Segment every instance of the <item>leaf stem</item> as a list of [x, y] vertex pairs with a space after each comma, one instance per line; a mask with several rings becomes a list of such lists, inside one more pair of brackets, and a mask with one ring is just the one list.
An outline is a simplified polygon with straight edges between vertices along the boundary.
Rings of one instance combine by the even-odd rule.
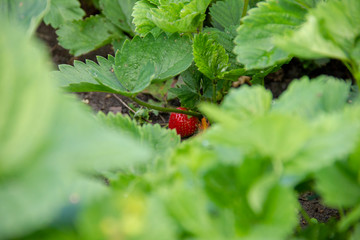
[[343, 62], [344, 64], [353, 76], [357, 85], [360, 91], [360, 70], [357, 69], [359, 69], [357, 65], [354, 61], [348, 61], [350, 62], [344, 61]]
[[303, 207], [300, 207], [300, 212], [304, 219], [309, 225], [312, 224], [311, 219], [307, 212], [305, 211]]
[[247, 13], [248, 3], [249, 5], [249, 0], [244, 0], [244, 6], [241, 18], [245, 17]]
[[217, 98], [216, 94], [217, 86], [217, 79], [215, 79], [211, 82], [213, 83], [212, 94], [212, 101], [215, 105], [217, 102]]
[[198, 117], [198, 118], [202, 117], [202, 114], [198, 112], [191, 111], [187, 111], [173, 108], [168, 108], [156, 106], [143, 101], [139, 99], [135, 96], [129, 98], [133, 99], [132, 100], [140, 105], [163, 112], [171, 112], [180, 113], [192, 116]]

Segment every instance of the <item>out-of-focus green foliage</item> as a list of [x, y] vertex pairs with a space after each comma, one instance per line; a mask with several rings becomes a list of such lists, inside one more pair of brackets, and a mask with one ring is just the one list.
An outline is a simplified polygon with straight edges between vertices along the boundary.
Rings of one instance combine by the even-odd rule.
[[[286, 93], [272, 104], [271, 93], [260, 87], [242, 87], [231, 92], [220, 107], [205, 104], [202, 108], [214, 122], [210, 129], [193, 139], [182, 143], [177, 147], [169, 162], [154, 171], [149, 169], [140, 175], [134, 175], [127, 172], [121, 172], [111, 178], [110, 185], [114, 189], [113, 193], [83, 210], [76, 224], [80, 238], [91, 239], [123, 238], [128, 239], [187, 239], [192, 238], [209, 239], [311, 239], [316, 236], [320, 239], [328, 239], [334, 236], [344, 239], [355, 239], [358, 234], [357, 228], [351, 229], [358, 221], [358, 189], [360, 185], [356, 177], [358, 162], [360, 124], [358, 120], [360, 116], [360, 106], [356, 104], [349, 104], [344, 96], [349, 93], [349, 85], [336, 79], [328, 77], [320, 77], [311, 81], [307, 78], [294, 82]], [[298, 217], [299, 205], [295, 191], [297, 185], [308, 180], [309, 176], [315, 176], [316, 185], [319, 192], [324, 194], [324, 201], [333, 207], [346, 207], [350, 213], [342, 221], [335, 223], [310, 225], [307, 230], [293, 233], [299, 222]], [[135, 133], [137, 128], [128, 120], [123, 119], [121, 124]], [[299, 94], [305, 86], [311, 92], [307, 95]]]
[[[290, 55], [286, 52], [274, 45], [273, 40], [276, 36], [282, 35], [285, 31], [298, 28], [305, 20], [305, 17], [310, 7], [316, 7], [316, 2], [323, 1], [321, 0], [312, 1], [302, 0], [297, 1], [289, 0], [269, 0], [264, 2], [260, 2], [257, 6], [249, 11], [249, 15], [242, 20], [243, 24], [238, 29], [238, 35], [235, 40], [236, 45], [234, 52], [238, 55], [237, 59], [240, 63], [244, 64], [246, 69], [260, 69], [283, 63], [289, 59]], [[312, 2], [309, 6], [308, 2]]]
[[[95, 117], [72, 99], [56, 90], [48, 75], [49, 69], [40, 47], [6, 24], [0, 31], [0, 143], [0, 238], [47, 239], [211, 239], [215, 240], [260, 239], [345, 239], [354, 240], [359, 238], [360, 200], [360, 98], [355, 96], [349, 83], [325, 75], [311, 80], [307, 77], [294, 81], [278, 99], [274, 100], [271, 93], [262, 86], [242, 86], [237, 89], [230, 89], [231, 84], [243, 75], [253, 76], [253, 83], [261, 83], [266, 75], [291, 58], [292, 42], [300, 48], [305, 42], [292, 37], [304, 38], [306, 30], [313, 34], [314, 44], [327, 43], [317, 48], [326, 56], [339, 53], [339, 47], [346, 56], [345, 62], [356, 79], [359, 48], [357, 31], [358, 13], [354, 0], [334, 1], [290, 0], [246, 1], [252, 8], [247, 17], [241, 18], [245, 1], [165, 0], [115, 1], [99, 0], [97, 5], [103, 14], [61, 25], [59, 32], [61, 42], [78, 55], [116, 39], [124, 42], [114, 56], [98, 57], [97, 63], [90, 61], [76, 61], [73, 66], [63, 65], [51, 76], [69, 91], [102, 91], [122, 94], [133, 99], [153, 82], [159, 83], [180, 74], [179, 85], [170, 92], [180, 99], [182, 105], [192, 109], [199, 109], [212, 123], [209, 129], [182, 143], [175, 132], [162, 128], [158, 125], [139, 125], [128, 117], [100, 113]], [[339, 221], [319, 223], [313, 218], [306, 229], [299, 228], [300, 205], [297, 200], [299, 186], [309, 182], [314, 183], [308, 190], [318, 192], [326, 205], [344, 212]], [[304, 57], [319, 58], [308, 45], [302, 53]], [[336, 27], [334, 21], [342, 23], [345, 28]], [[334, 16], [324, 14], [328, 9]], [[229, 9], [229, 15], [221, 17]], [[37, 18], [38, 13], [29, 16]]]
[[0, 0], [0, 14], [2, 21], [8, 20], [14, 24], [20, 25], [26, 29], [28, 36], [34, 33], [48, 9], [50, 4], [50, 0], [25, 0], [27, 1], [21, 0]]
[[342, 1], [329, 1], [318, 5], [315, 9], [311, 10], [306, 18], [306, 22], [297, 30], [288, 32], [285, 36], [278, 36], [275, 40], [275, 44], [291, 54], [300, 57], [310, 59], [316, 59], [328, 57], [338, 59], [346, 63], [349, 69], [360, 84], [360, 1], [354, 0], [346, 0]]
[[0, 212], [0, 239], [18, 237], [48, 225], [58, 217], [66, 206], [75, 205], [79, 206], [88, 201], [105, 193], [109, 190], [93, 177], [101, 171], [108, 171], [116, 169], [128, 169], [151, 158], [152, 151], [144, 145], [139, 149], [137, 140], [125, 134], [115, 132], [101, 125], [93, 119], [90, 111], [82, 106], [72, 97], [66, 96], [58, 90], [48, 76], [50, 68], [43, 49], [38, 43], [23, 37], [23, 32], [13, 25], [9, 26], [5, 21], [0, 30], [0, 99], [2, 103], [0, 109], [0, 197], [1, 201]]

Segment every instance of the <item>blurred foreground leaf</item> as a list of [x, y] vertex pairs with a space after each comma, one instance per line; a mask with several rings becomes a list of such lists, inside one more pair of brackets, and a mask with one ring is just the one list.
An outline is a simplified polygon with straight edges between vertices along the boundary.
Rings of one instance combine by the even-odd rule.
[[107, 191], [101, 182], [88, 177], [99, 171], [121, 169], [134, 166], [138, 163], [146, 161], [151, 157], [151, 152], [145, 146], [139, 147], [137, 141], [129, 136], [112, 131], [96, 122], [90, 111], [76, 101], [74, 97], [66, 96], [60, 93], [48, 77], [50, 66], [40, 45], [23, 37], [23, 33], [13, 26], [3, 24], [0, 30], [0, 102], [0, 168], [0, 238], [11, 238], [21, 236], [51, 223], [66, 205], [83, 203], [98, 195]]
[[28, 34], [31, 34], [35, 32], [42, 19], [46, 13], [47, 9], [50, 4], [50, 0], [25, 0], [27, 1], [21, 0], [0, 0], [0, 15], [2, 18], [2, 20], [8, 20], [14, 24], [18, 24], [22, 26], [26, 29]]

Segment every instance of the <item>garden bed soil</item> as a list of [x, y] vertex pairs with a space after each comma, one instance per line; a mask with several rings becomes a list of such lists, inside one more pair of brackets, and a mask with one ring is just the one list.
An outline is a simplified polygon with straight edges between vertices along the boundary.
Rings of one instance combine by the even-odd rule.
[[[265, 87], [273, 93], [274, 98], [277, 98], [288, 86], [291, 81], [306, 75], [310, 77], [315, 77], [324, 74], [346, 79], [351, 79], [351, 75], [343, 64], [338, 61], [332, 60], [320, 67], [312, 68], [313, 64], [306, 68], [304, 67], [304, 63], [297, 59], [294, 59], [286, 64], [278, 71], [269, 75], [265, 79]], [[100, 56], [107, 57], [108, 53], [114, 55], [114, 51], [110, 45], [105, 46], [86, 54], [76, 57], [72, 56], [69, 51], [61, 47], [58, 43], [56, 34], [53, 28], [42, 23], [37, 30], [37, 34], [38, 38], [45, 42], [51, 55], [55, 70], [61, 64], [73, 64], [74, 60], [84, 61], [86, 59], [96, 61], [96, 56]], [[89, 105], [96, 112], [101, 111], [107, 114], [110, 112], [116, 113], [129, 114], [132, 109], [129, 105], [138, 106], [133, 102], [124, 96], [105, 93], [91, 92], [89, 93], [77, 93], [77, 95], [84, 103]], [[338, 218], [339, 214], [336, 210], [324, 207], [321, 203], [321, 200], [315, 197], [314, 193], [305, 193], [299, 196], [299, 201], [310, 218], [315, 218], [320, 222], [325, 222], [332, 218]], [[150, 113], [150, 121], [164, 126], [168, 123], [169, 114], [162, 113], [158, 116]], [[149, 95], [141, 94], [140, 98], [145, 101], [153, 98]], [[300, 216], [300, 222], [303, 227], [308, 223]]]

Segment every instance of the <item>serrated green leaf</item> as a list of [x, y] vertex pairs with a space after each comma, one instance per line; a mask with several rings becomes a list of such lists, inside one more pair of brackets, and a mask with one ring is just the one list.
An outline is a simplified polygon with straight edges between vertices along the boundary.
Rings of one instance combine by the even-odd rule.
[[111, 42], [113, 38], [123, 38], [123, 33], [119, 30], [108, 20], [104, 17], [100, 15], [94, 15], [96, 16], [91, 16], [83, 20], [74, 21], [70, 23], [61, 26], [56, 32], [58, 36], [58, 40], [60, 45], [65, 48], [70, 50], [70, 53], [76, 56], [86, 53], [92, 50], [94, 50]]
[[152, 146], [158, 156], [164, 156], [173, 150], [180, 142], [180, 138], [176, 131], [168, 130], [164, 128], [157, 124], [153, 125], [147, 124], [140, 126], [135, 122], [137, 121], [131, 120], [127, 115], [126, 117], [120, 114], [116, 114], [110, 113], [106, 115], [100, 112], [97, 117], [103, 122], [117, 130], [123, 133], [127, 133], [136, 139], [138, 139], [142, 145], [148, 146]]
[[344, 207], [342, 208], [352, 207], [360, 202], [360, 186], [356, 179], [356, 175], [352, 171], [342, 164], [334, 164], [315, 173], [316, 183], [316, 189], [321, 195], [326, 205], [336, 208]]
[[187, 69], [191, 64], [193, 59], [190, 39], [186, 36], [181, 37], [177, 34], [174, 34], [169, 37], [163, 34], [156, 38], [150, 34], [143, 38], [138, 36], [134, 37], [133, 40], [125, 42], [121, 50], [117, 52], [115, 58], [111, 56], [107, 59], [100, 57], [97, 58], [99, 65], [89, 60], [85, 63], [74, 61], [74, 67], [63, 65], [59, 66], [60, 72], [54, 72], [55, 78], [60, 82], [61, 86], [66, 88], [70, 91], [100, 91], [118, 93], [127, 96], [140, 92], [150, 85], [153, 80], [164, 80], [180, 73]]
[[289, 53], [304, 58], [322, 58], [327, 57], [339, 59], [345, 61], [351, 62], [355, 61], [357, 65], [354, 70], [358, 71], [360, 68], [360, 56], [357, 44], [359, 42], [360, 30], [360, 2], [356, 0], [346, 0], [344, 1], [330, 1], [320, 4], [314, 9], [310, 11], [305, 23], [298, 29], [290, 32], [283, 36], [277, 36], [275, 40], [276, 45], [287, 51]]
[[310, 118], [317, 116], [321, 112], [331, 112], [340, 110], [345, 106], [350, 90], [350, 84], [332, 77], [325, 76], [321, 76], [310, 81], [308, 77], [304, 77], [298, 81], [293, 81], [286, 92], [280, 96], [280, 98], [274, 103], [274, 110], [284, 112], [295, 114]]
[[226, 80], [233, 81], [237, 81], [240, 76], [246, 75], [248, 74], [241, 64], [238, 63], [236, 59], [236, 55], [233, 53], [233, 49], [235, 45], [233, 41], [236, 35], [236, 26], [232, 26], [228, 28], [223, 29], [225, 30], [223, 31], [218, 30], [220, 29], [212, 28], [205, 28], [204, 31], [205, 32], [209, 35], [209, 38], [214, 40], [218, 43], [223, 46], [226, 51], [226, 52], [229, 57], [229, 65], [230, 63], [228, 70], [223, 74], [222, 78]]
[[80, 61], [74, 61], [74, 66], [66, 65], [59, 65], [59, 71], [53, 72], [53, 76], [60, 84], [60, 86], [65, 88], [69, 91], [77, 92], [90, 91], [111, 92], [129, 96], [141, 91], [147, 87], [150, 84], [154, 74], [154, 68], [153, 64], [149, 63], [141, 67], [136, 76], [134, 74], [135, 81], [132, 85], [128, 84], [128, 79], [118, 79], [114, 72], [115, 58], [109, 54], [108, 59], [101, 57], [97, 57], [98, 64], [90, 60], [88, 60], [84, 63]]
[[181, 73], [180, 78], [183, 82], [183, 84], [169, 90], [169, 93], [174, 95], [176, 97], [180, 99], [181, 105], [189, 109], [195, 109], [200, 101], [204, 100], [206, 93], [210, 88], [211, 82], [207, 78], [205, 79], [204, 75], [200, 72], [198, 70], [194, 63], [187, 70]]
[[167, 32], [196, 32], [199, 26], [205, 19], [205, 11], [212, 0], [194, 0], [186, 4], [178, 3], [171, 3], [168, 5], [160, 5], [159, 8], [155, 8], [150, 10], [151, 19], [155, 24], [159, 28]]
[[177, 34], [174, 34], [168, 37], [164, 34], [162, 34], [156, 38], [151, 34], [149, 34], [143, 38], [136, 36], [130, 41], [126, 41], [122, 49], [116, 53], [114, 72], [119, 79], [123, 79], [131, 84], [136, 84], [136, 76], [139, 72], [143, 63], [150, 62], [154, 63], [155, 67], [155, 73], [154, 80], [163, 80], [174, 76], [186, 70], [191, 64], [193, 59], [190, 39], [185, 36], [182, 37]]
[[201, 98], [200, 94], [196, 93], [195, 93], [193, 89], [186, 85], [181, 85], [180, 87], [176, 88], [172, 88], [168, 91], [180, 100], [182, 106], [189, 109], [195, 109], [197, 104], [199, 103]]
[[27, 30], [27, 34], [32, 34], [35, 32], [43, 17], [46, 13], [48, 9], [50, 4], [50, 0], [29, 0], [25, 1], [21, 0], [0, 0], [0, 16], [2, 16], [2, 20], [7, 20], [14, 24], [18, 24], [22, 26]]
[[142, 35], [145, 35], [150, 32], [158, 33], [160, 29], [164, 31], [172, 33], [177, 32], [181, 33], [196, 32], [198, 28], [205, 19], [205, 11], [212, 0], [196, 0], [190, 1], [186, 0], [172, 1], [162, 1], [158, 2], [156, 1], [150, 2], [146, 0], [140, 0], [135, 5], [133, 15], [134, 19], [134, 23], [136, 26], [136, 31]]
[[238, 26], [240, 23], [240, 21], [244, 5], [244, 0], [227, 0], [223, 1], [219, 1], [214, 4], [210, 7], [210, 15], [212, 18], [212, 25], [217, 28], [221, 30], [223, 30], [233, 25]]
[[307, 14], [308, 10], [304, 0], [295, 1], [291, 0], [268, 0], [268, 1], [258, 3], [258, 7], [252, 9], [248, 12], [248, 16], [242, 19], [243, 23], [238, 29], [238, 35], [235, 40], [236, 47], [235, 47], [234, 51], [237, 55], [237, 60], [244, 65], [247, 70], [252, 69], [260, 69], [272, 66], [276, 64], [281, 64], [290, 58], [289, 54], [275, 46], [273, 42], [274, 37], [281, 35], [286, 31], [298, 28], [305, 20], [305, 15]]
[[136, 2], [134, 7], [133, 10], [132, 16], [134, 25], [136, 26], [135, 31], [141, 35], [141, 36], [145, 36], [146, 34], [150, 32], [155, 36], [156, 36], [162, 31], [158, 28], [156, 28], [156, 26], [147, 16], [147, 15], [150, 11], [153, 8], [157, 6], [153, 4], [146, 0], [141, 0]]
[[100, 0], [100, 4], [103, 11], [102, 12], [114, 25], [120, 28], [124, 31], [133, 34], [135, 29], [135, 27], [133, 23], [132, 22], [133, 19], [131, 15], [133, 10], [133, 8], [137, 0]]
[[3, 24], [0, 30], [0, 87], [1, 97], [0, 118], [0, 197], [1, 201], [0, 212], [0, 239], [6, 239], [17, 238], [50, 224], [61, 212], [64, 207], [78, 203], [85, 203], [94, 197], [99, 196], [108, 190], [100, 183], [91, 180], [88, 174], [93, 174], [97, 171], [128, 168], [147, 160], [151, 154], [148, 147], [139, 149], [137, 141], [121, 134], [116, 133], [98, 124], [93, 118], [91, 112], [74, 98], [60, 93], [58, 89], [48, 77], [49, 61], [45, 56], [45, 50], [31, 40], [23, 37], [23, 32], [12, 25]]
[[49, 10], [45, 16], [44, 17], [44, 21], [46, 24], [50, 24], [53, 28], [57, 28], [61, 25], [67, 22], [70, 22], [74, 20], [80, 20], [85, 14], [84, 10], [80, 8], [80, 2], [77, 0], [51, 0], [50, 2], [50, 6]]
[[216, 42], [208, 38], [207, 34], [199, 34], [194, 36], [193, 49], [194, 61], [200, 72], [202, 72], [206, 76], [212, 80], [221, 79], [224, 73], [229, 66], [229, 57], [226, 53], [224, 48]]

